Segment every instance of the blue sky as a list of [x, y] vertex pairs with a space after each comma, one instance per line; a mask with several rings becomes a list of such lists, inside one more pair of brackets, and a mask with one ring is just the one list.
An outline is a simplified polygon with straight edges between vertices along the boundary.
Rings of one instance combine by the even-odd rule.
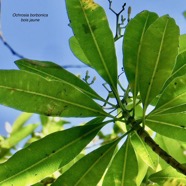
[[[72, 54], [69, 48], [68, 40], [72, 35], [71, 29], [68, 25], [69, 22], [67, 16], [64, 0], [14, 0], [6, 0], [2, 2], [2, 13], [1, 17], [2, 21], [2, 27], [3, 35], [6, 40], [16, 51], [24, 56], [24, 57], [32, 59], [52, 61], [62, 65], [77, 65], [81, 64]], [[186, 32], [186, 20], [182, 14], [185, 9], [186, 11], [186, 1], [182, 0], [139, 0], [130, 0], [124, 1], [120, 0], [113, 0], [113, 8], [118, 12], [125, 1], [127, 6], [132, 6], [132, 17], [143, 10], [148, 10], [153, 11], [160, 15], [168, 14], [175, 19], [180, 28], [182, 34]], [[12, 55], [10, 51], [0, 42], [0, 69], [17, 69], [13, 62], [18, 59], [17, 57]], [[2, 106], [0, 106], [0, 135], [5, 133], [4, 124], [7, 121], [12, 123], [21, 112]], [[21, 17], [13, 17], [13, 13], [20, 14], [36, 14], [48, 14], [48, 17], [44, 18], [40, 18], [39, 22], [32, 23], [20, 21]], [[108, 0], [96, 0], [96, 2], [105, 8], [112, 30], [115, 30], [115, 17], [108, 9]], [[116, 43], [118, 57], [118, 61], [122, 60], [121, 49], [121, 40]], [[84, 77], [86, 69], [83, 68], [79, 69], [75, 68], [69, 70], [77, 74], [82, 74]], [[95, 85], [98, 91], [103, 87]], [[92, 76], [96, 75], [95, 72], [91, 71]], [[125, 10], [124, 15], [127, 15]]]

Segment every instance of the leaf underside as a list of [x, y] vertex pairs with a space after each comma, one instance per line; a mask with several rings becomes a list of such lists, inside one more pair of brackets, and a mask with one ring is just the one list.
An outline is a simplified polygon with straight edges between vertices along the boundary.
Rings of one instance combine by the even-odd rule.
[[108, 23], [106, 15], [102, 7], [92, 1], [80, 0], [66, 0], [66, 5], [69, 18], [71, 23], [70, 24], [73, 30], [75, 36], [79, 44], [92, 67], [96, 69], [96, 70], [106, 82], [110, 84], [116, 90], [117, 80], [117, 63], [115, 51], [114, 42], [113, 36]]
[[82, 126], [80, 127], [76, 127], [63, 131], [56, 132], [49, 135], [45, 137], [40, 140], [33, 143], [24, 149], [20, 150], [15, 154], [6, 162], [0, 165], [0, 185], [5, 186], [9, 185], [20, 186], [20, 182], [23, 185], [30, 185], [37, 182], [56, 171], [63, 166], [69, 162], [78, 155], [81, 151], [95, 136], [102, 126], [102, 124], [97, 124], [97, 126], [93, 125]]
[[81, 117], [100, 116], [107, 115], [97, 103], [93, 101], [90, 97], [86, 95], [82, 92], [74, 87], [68, 84], [57, 81], [48, 81], [40, 76], [24, 71], [10, 70], [0, 70], [0, 103], [7, 106], [15, 108], [22, 111], [36, 113], [45, 115], [50, 116], [56, 116], [77, 117]]

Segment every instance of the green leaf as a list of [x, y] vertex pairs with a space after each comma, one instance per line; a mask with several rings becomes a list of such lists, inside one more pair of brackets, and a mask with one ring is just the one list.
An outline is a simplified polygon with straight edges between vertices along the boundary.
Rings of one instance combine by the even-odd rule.
[[184, 145], [185, 147], [186, 143], [184, 143], [180, 141], [169, 138], [158, 134], [156, 134], [155, 141], [156, 141], [158, 145], [159, 144], [161, 148], [167, 152], [179, 162], [182, 163], [186, 163], [186, 160], [184, 152], [185, 151], [184, 149]]
[[168, 80], [166, 82], [163, 89], [164, 90], [171, 81], [177, 77], [182, 76], [186, 74], [186, 51], [184, 52], [179, 54], [177, 58], [175, 67], [172, 74]]
[[[171, 113], [181, 113], [185, 111], [186, 111], [186, 76], [181, 76], [176, 78], [169, 84], [160, 97], [158, 102], [155, 108], [149, 115], [157, 115]], [[184, 113], [183, 114], [184, 116]]]
[[185, 12], [184, 10], [183, 15], [186, 19], [186, 11]]
[[78, 117], [101, 116], [107, 115], [98, 104], [89, 97], [74, 87], [68, 84], [62, 82], [56, 81], [48, 81], [40, 76], [35, 74], [24, 71], [10, 70], [0, 70], [0, 103], [4, 105], [28, 112], [38, 113], [49, 116], [55, 116]]
[[33, 132], [38, 126], [38, 124], [30, 124], [30, 125], [20, 128], [19, 130], [13, 133], [11, 133], [11, 135], [5, 140], [0, 143], [0, 145], [2, 148], [6, 148], [9, 149], [13, 147], [19, 142], [25, 138]]
[[186, 34], [182, 34], [184, 35], [180, 35], [179, 42], [179, 53], [185, 52], [186, 50]]
[[172, 186], [180, 186], [184, 184], [185, 186], [186, 182], [186, 178], [183, 174], [179, 173], [174, 169], [171, 167], [170, 167], [166, 168], [166, 169], [151, 175], [149, 178], [152, 182], [158, 183], [159, 185]]
[[85, 54], [80, 45], [78, 41], [75, 36], [73, 36], [69, 39], [69, 43], [71, 50], [76, 57], [85, 64], [89, 66], [91, 66], [91, 65]]
[[55, 80], [66, 83], [80, 90], [92, 98], [103, 100], [94, 90], [90, 88], [91, 87], [73, 74], [67, 71], [60, 66], [56, 64], [51, 62], [34, 60], [24, 59], [19, 60], [15, 61], [16, 65], [22, 70], [24, 70], [38, 74], [44, 77], [48, 80]]
[[157, 19], [154, 23], [151, 24], [145, 33], [142, 43], [139, 64], [139, 88], [144, 108], [145, 111], [147, 107], [151, 102], [160, 92], [164, 84], [171, 74], [176, 61], [176, 57], [178, 53], [179, 35], [179, 29], [174, 20], [167, 15]]
[[138, 171], [139, 169], [138, 174], [136, 180], [136, 182], [138, 186], [142, 186], [142, 184], [141, 184], [145, 177], [147, 173], [148, 168], [149, 169], [148, 165], [144, 163], [143, 159], [137, 154], [136, 155], [138, 163]]
[[11, 134], [17, 132], [30, 118], [33, 114], [29, 113], [22, 113], [15, 121], [12, 126], [12, 129]]
[[144, 35], [147, 29], [158, 17], [158, 15], [152, 12], [147, 11], [143, 11], [133, 18], [128, 24], [125, 31], [123, 43], [123, 50], [124, 56], [123, 60], [125, 72], [133, 92], [133, 95], [135, 98], [138, 92], [138, 82], [139, 64], [139, 60], [141, 48], [141, 44], [143, 40]]
[[96, 70], [107, 83], [111, 85], [113, 89], [116, 89], [117, 81], [117, 61], [116, 56], [113, 36], [108, 23], [106, 15], [103, 8], [101, 7], [92, 0], [91, 1], [83, 0], [66, 0], [67, 11], [71, 23], [70, 24], [73, 30], [75, 36], [79, 44], [93, 68], [97, 69]]
[[104, 178], [103, 185], [104, 186], [125, 186], [123, 185], [137, 186], [136, 182], [136, 178], [138, 173], [138, 164], [136, 156], [134, 150], [132, 146], [129, 138], [128, 138], [117, 153], [113, 159], [111, 164]]
[[36, 183], [45, 177], [51, 174], [66, 164], [78, 155], [81, 151], [95, 136], [102, 126], [101, 124], [96, 125], [98, 126], [92, 125], [83, 126], [79, 127], [76, 127], [63, 131], [56, 132], [47, 136], [33, 143], [26, 148], [21, 150], [14, 155], [6, 162], [0, 165], [0, 185], [5, 186], [9, 185], [20, 186], [20, 182], [23, 185], [30, 185]]
[[145, 123], [146, 125], [156, 132], [160, 134], [174, 139], [179, 140], [186, 142], [186, 134], [185, 136], [186, 130], [186, 113], [180, 112], [182, 113], [171, 113], [156, 115], [151, 115], [146, 118]]
[[157, 168], [158, 164], [158, 158], [157, 154], [154, 153], [150, 147], [146, 144], [144, 142], [136, 132], [132, 134], [131, 138], [131, 142], [135, 151], [148, 166], [155, 170]]
[[99, 148], [85, 156], [76, 163], [68, 170], [61, 176], [56, 180], [52, 186], [57, 186], [61, 185], [68, 186], [70, 185], [77, 186], [97, 185], [105, 171], [112, 157], [115, 150], [117, 143], [118, 145], [118, 140], [103, 146]]

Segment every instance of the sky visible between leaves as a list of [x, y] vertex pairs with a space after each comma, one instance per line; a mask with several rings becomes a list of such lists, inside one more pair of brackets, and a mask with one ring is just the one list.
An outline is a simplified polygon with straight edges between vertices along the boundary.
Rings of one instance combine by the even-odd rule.
[[[61, 65], [82, 65], [72, 54], [69, 48], [68, 40], [72, 35], [71, 29], [68, 25], [69, 22], [65, 6], [65, 0], [2, 0], [2, 13], [1, 18], [3, 35], [5, 39], [15, 51], [27, 58], [46, 61], [52, 61]], [[183, 13], [186, 9], [186, 0], [129, 0], [125, 1], [121, 0], [112, 0], [113, 8], [116, 12], [120, 12], [123, 3], [126, 3], [126, 10], [130, 5], [132, 8], [132, 12], [131, 17], [134, 17], [138, 13], [144, 10], [154, 11], [160, 16], [168, 14], [176, 20], [176, 22], [180, 28], [181, 34], [186, 33], [186, 20], [183, 16]], [[13, 62], [19, 58], [13, 55], [0, 41], [0, 69], [17, 69]], [[5, 131], [4, 126], [6, 121], [12, 123], [21, 112], [0, 105], [0, 135], [4, 135]], [[13, 13], [20, 14], [48, 14], [48, 17], [44, 18], [40, 18], [40, 22], [21, 22], [19, 17], [13, 17]], [[115, 16], [109, 9], [109, 4], [107, 0], [94, 0], [99, 4], [104, 7], [109, 20], [111, 29], [115, 32]], [[119, 72], [121, 72], [122, 51], [121, 50], [122, 42], [121, 38], [116, 44], [119, 66]], [[82, 79], [85, 75], [85, 73], [88, 68], [71, 68], [68, 70], [76, 74], [81, 74]], [[101, 80], [98, 78], [93, 86], [98, 92], [103, 89]], [[90, 77], [98, 76], [92, 69], [90, 73]], [[74, 125], [78, 124], [82, 120], [72, 120]], [[34, 122], [38, 120], [37, 115], [31, 120]], [[127, 15], [127, 10], [123, 12], [125, 18]], [[103, 96], [106, 96], [107, 92], [101, 91], [104, 92]], [[123, 76], [123, 83], [127, 83], [126, 82]]]

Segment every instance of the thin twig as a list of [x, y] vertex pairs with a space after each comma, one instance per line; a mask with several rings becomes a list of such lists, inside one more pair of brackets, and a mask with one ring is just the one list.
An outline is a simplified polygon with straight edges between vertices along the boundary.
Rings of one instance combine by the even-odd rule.
[[0, 38], [4, 45], [10, 50], [12, 54], [22, 59], [22, 58], [26, 58], [24, 56], [18, 53], [6, 42], [1, 33], [3, 32], [0, 33]]
[[123, 36], [121, 35], [120, 31], [121, 33], [120, 29], [121, 31], [121, 26], [120, 28], [121, 24], [119, 22], [119, 17], [121, 13], [125, 10], [126, 3], [123, 4], [122, 8], [118, 13], [112, 9], [112, 1], [110, 0], [108, 0], [109, 4], [109, 8], [116, 16], [116, 33], [114, 39], [116, 41]]
[[[2, 14], [1, 7], [2, 9], [1, 3], [2, 1], [0, 0], [0, 39], [3, 43], [10, 51], [13, 55], [18, 56], [16, 57], [23, 59], [21, 58], [25, 58], [25, 57], [14, 50], [9, 43], [8, 44], [3, 35], [2, 29], [2, 25], [1, 12]], [[87, 66], [83, 65], [63, 65], [62, 67], [66, 69], [69, 68], [87, 68]]]
[[1, 3], [3, 1], [0, 0], [0, 38], [4, 45], [10, 50], [12, 54], [20, 58], [24, 58], [25, 57], [21, 55], [14, 50], [6, 41], [3, 36], [2, 28], [2, 24], [1, 13], [2, 13], [1, 8], [2, 8]]
[[66, 69], [69, 68], [87, 68], [89, 66], [83, 65], [62, 65], [62, 67]]

